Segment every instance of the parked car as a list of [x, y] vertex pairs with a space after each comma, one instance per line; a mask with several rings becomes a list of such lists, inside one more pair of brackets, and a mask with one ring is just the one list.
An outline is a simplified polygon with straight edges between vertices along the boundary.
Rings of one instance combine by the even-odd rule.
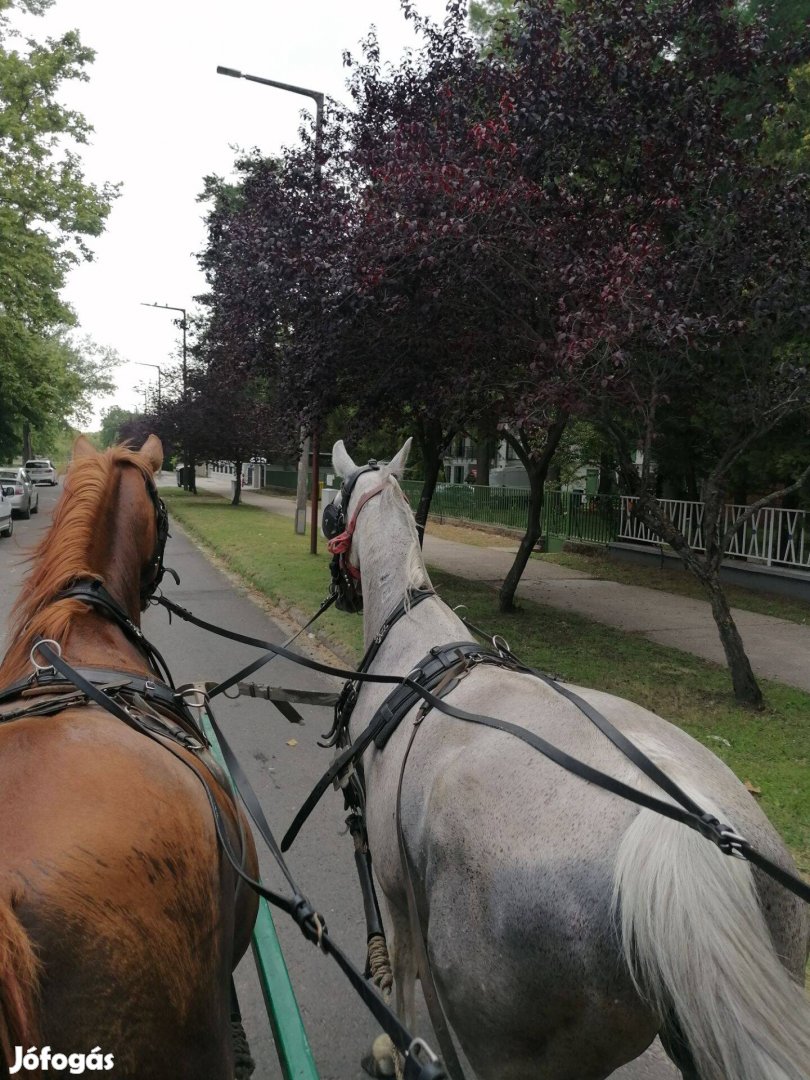
[[4, 487], [13, 487], [13, 493], [10, 497], [14, 514], [24, 519], [30, 518], [31, 514], [38, 512], [38, 492], [24, 468], [17, 466], [1, 466], [0, 471], [0, 484]]
[[11, 498], [14, 489], [12, 484], [4, 485], [0, 482], [0, 536], [10, 537], [13, 532], [13, 522]]
[[32, 459], [25, 463], [24, 468], [30, 478], [34, 484], [42, 483], [51, 486], [56, 486], [58, 481], [56, 470], [52, 462], [48, 459]]

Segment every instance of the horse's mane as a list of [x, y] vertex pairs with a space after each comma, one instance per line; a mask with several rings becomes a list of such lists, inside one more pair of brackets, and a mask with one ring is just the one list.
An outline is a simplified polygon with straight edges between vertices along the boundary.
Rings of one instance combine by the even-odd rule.
[[32, 564], [12, 612], [9, 638], [12, 643], [0, 669], [12, 671], [27, 658], [30, 640], [36, 633], [61, 642], [70, 623], [87, 610], [84, 604], [71, 601], [47, 610], [54, 597], [76, 579], [82, 578], [103, 581], [103, 576], [88, 563], [103, 512], [112, 489], [116, 467], [121, 464], [134, 465], [147, 479], [152, 473], [139, 454], [125, 446], [119, 445], [100, 453], [74, 459], [66, 477], [63, 494], [53, 514], [52, 523], [30, 556]]
[[406, 569], [406, 592], [405, 597], [406, 607], [409, 607], [410, 590], [431, 589], [432, 585], [426, 569], [419, 540], [413, 513], [404, 494], [392, 474], [388, 474], [393, 483], [388, 483], [381, 493], [381, 502], [386, 505], [386, 513], [388, 506], [403, 518], [411, 535], [411, 544], [408, 551]]

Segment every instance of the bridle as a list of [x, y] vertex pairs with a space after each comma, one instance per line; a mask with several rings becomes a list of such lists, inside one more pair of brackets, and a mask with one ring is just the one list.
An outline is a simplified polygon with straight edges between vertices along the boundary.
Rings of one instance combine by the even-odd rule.
[[179, 585], [179, 577], [173, 569], [165, 566], [163, 562], [167, 540], [170, 536], [168, 512], [163, 501], [159, 496], [156, 485], [151, 478], [145, 477], [146, 488], [155, 509], [156, 531], [156, 543], [153, 555], [141, 572], [140, 607], [142, 611], [146, 609], [162, 582], [164, 575], [168, 572]]
[[388, 478], [362, 496], [347, 527], [345, 517], [355, 485], [362, 474], [372, 471], [379, 471], [380, 467], [376, 460], [371, 459], [366, 466], [359, 469], [343, 482], [338, 498], [324, 508], [322, 516], [322, 530], [328, 541], [328, 549], [333, 557], [330, 564], [331, 581], [330, 594], [335, 596], [338, 610], [360, 614], [363, 610], [363, 600], [360, 569], [350, 562], [351, 546], [359, 515], [365, 504], [386, 488]]

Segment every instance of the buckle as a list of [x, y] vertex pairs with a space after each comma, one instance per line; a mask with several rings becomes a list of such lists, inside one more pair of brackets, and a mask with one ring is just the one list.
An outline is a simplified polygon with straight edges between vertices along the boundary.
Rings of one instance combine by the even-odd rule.
[[743, 850], [743, 845], [747, 845], [747, 840], [740, 835], [735, 833], [728, 827], [721, 827], [717, 843], [723, 853], [733, 857], [745, 860], [746, 856]]

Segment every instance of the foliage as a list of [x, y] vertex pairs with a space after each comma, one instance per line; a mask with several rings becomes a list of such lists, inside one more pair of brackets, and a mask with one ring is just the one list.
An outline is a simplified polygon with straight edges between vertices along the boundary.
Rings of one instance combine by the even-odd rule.
[[[113, 390], [111, 372], [118, 359], [115, 353], [91, 341], [63, 330], [5, 337], [4, 333], [10, 331], [10, 324], [0, 316], [0, 384], [4, 390], [0, 398], [0, 455], [19, 453], [21, 424], [26, 424], [30, 430], [33, 451], [40, 454], [51, 453], [61, 432], [86, 422], [90, 412], [92, 395]], [[4, 371], [4, 359], [8, 366]]]
[[[790, 115], [796, 68], [810, 56], [810, 35], [776, 32], [767, 15], [726, 0], [519, 0], [498, 27], [498, 46], [484, 50], [468, 30], [461, 0], [450, 0], [441, 26], [420, 18], [407, 2], [402, 7], [421, 33], [422, 46], [393, 67], [382, 66], [374, 34], [364, 42], [360, 59], [348, 56], [350, 107], [330, 106], [321, 140], [306, 128], [301, 146], [273, 163], [254, 158], [244, 163], [241, 189], [217, 200], [206, 268], [239, 356], [252, 355], [274, 389], [287, 434], [322, 426], [336, 404], [351, 404], [356, 436], [387, 423], [411, 425], [420, 444], [427, 479], [418, 515], [423, 518], [445, 445], [459, 429], [491, 434], [499, 427], [525, 449], [530, 475], [548, 467], [549, 425], [566, 414], [598, 420], [612, 438], [627, 486], [641, 495], [640, 512], [653, 516], [657, 455], [675, 460], [681, 423], [693, 440], [693, 471], [718, 507], [721, 489], [757, 439], [778, 431], [806, 406], [809, 382], [802, 347], [810, 313], [808, 179], [769, 146], [781, 102]], [[703, 565], [680, 537], [680, 549], [723, 610], [712, 559]], [[645, 465], [639, 478], [635, 458], [640, 445]]]
[[74, 315], [59, 296], [69, 268], [92, 256], [85, 239], [100, 234], [116, 191], [112, 185], [98, 187], [85, 181], [75, 147], [86, 142], [90, 128], [82, 115], [59, 104], [58, 93], [65, 81], [84, 78], [94, 52], [82, 45], [75, 30], [44, 42], [23, 39], [12, 23], [14, 10], [40, 14], [51, 5], [50, 0], [2, 0], [0, 7], [0, 241], [0, 383], [4, 387], [0, 412], [0, 438], [4, 447], [18, 446], [23, 422], [37, 427], [47, 446], [55, 425], [86, 408], [86, 395], [97, 388], [98, 363], [92, 360], [86, 368], [87, 346], [77, 347], [62, 336], [63, 328], [74, 323]]
[[113, 405], [101, 413], [101, 427], [99, 433], [99, 446], [103, 449], [108, 448], [122, 441], [122, 431], [125, 425], [131, 422], [137, 415], [132, 411]]

